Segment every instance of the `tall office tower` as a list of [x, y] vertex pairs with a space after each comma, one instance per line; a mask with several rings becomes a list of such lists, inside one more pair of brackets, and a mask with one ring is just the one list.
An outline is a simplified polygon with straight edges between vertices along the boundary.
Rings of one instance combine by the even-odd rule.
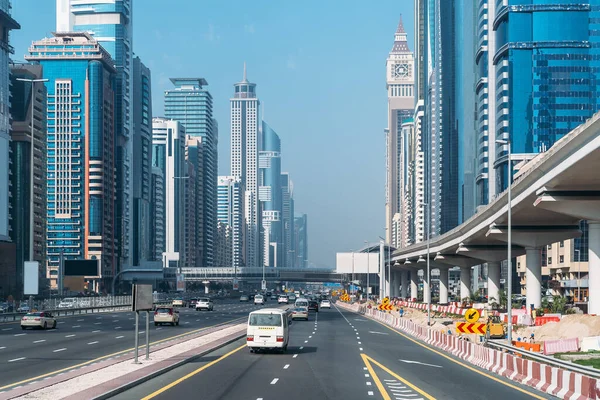
[[243, 197], [244, 192], [242, 183], [240, 177], [232, 176], [218, 176], [218, 222], [226, 225], [230, 227], [230, 232], [231, 254], [229, 262], [222, 266], [234, 267], [236, 268], [245, 266], [244, 257], [245, 253], [243, 236], [245, 231], [244, 222]]
[[[10, 135], [10, 115], [8, 111], [10, 106], [9, 71], [10, 54], [13, 52], [12, 48], [9, 44], [9, 31], [15, 29], [20, 29], [20, 25], [10, 16], [11, 1], [4, 1], [0, 3], [0, 21], [4, 29], [4, 33], [0, 38], [0, 107], [2, 111], [0, 118], [0, 242], [10, 242], [9, 229], [9, 212], [10, 204], [9, 176], [10, 144], [11, 140]], [[3, 245], [0, 249], [2, 253], [10, 251], [14, 258], [14, 245]], [[4, 274], [0, 271], [0, 277]]]
[[117, 246], [119, 242], [114, 229], [116, 225], [115, 202], [116, 193], [114, 180], [116, 167], [115, 152], [115, 63], [108, 52], [86, 32], [72, 33], [55, 33], [53, 37], [34, 42], [30, 48], [26, 60], [39, 62], [43, 68], [48, 96], [47, 116], [48, 120], [47, 145], [48, 149], [47, 164], [47, 263], [49, 276], [55, 277], [61, 253], [68, 259], [100, 259], [101, 290], [110, 287], [113, 277], [117, 272]]
[[[41, 269], [40, 276], [46, 276], [45, 262], [46, 258], [46, 159], [47, 121], [46, 112], [47, 106], [46, 101], [47, 91], [44, 84], [21, 81], [19, 79], [35, 80], [43, 77], [42, 65], [24, 64], [11, 64], [11, 106], [10, 111], [12, 120], [11, 133], [11, 237], [16, 246], [16, 291], [13, 295], [18, 298], [22, 297], [24, 262], [30, 261], [31, 241], [30, 229], [33, 225], [33, 260], [38, 261]], [[33, 175], [33, 196], [34, 204], [33, 217], [30, 213], [31, 195], [31, 179]], [[31, 152], [33, 148], [34, 154], [33, 172], [31, 162]], [[31, 137], [32, 119], [34, 135], [33, 146]]]
[[394, 43], [386, 62], [386, 82], [388, 101], [388, 126], [385, 130], [386, 136], [386, 241], [391, 244], [391, 232], [392, 220], [396, 213], [402, 213], [403, 205], [403, 190], [400, 183], [401, 179], [400, 161], [402, 157], [400, 153], [401, 147], [399, 139], [402, 123], [413, 115], [414, 109], [414, 54], [408, 49], [407, 38], [401, 16], [394, 38]]
[[232, 237], [232, 230], [230, 226], [218, 220], [217, 225], [217, 244], [215, 254], [215, 266], [219, 267], [232, 268], [232, 252], [233, 248]]
[[265, 266], [274, 267], [282, 267], [284, 260], [282, 209], [281, 168], [281, 145], [279, 136], [264, 120], [262, 123], [262, 141], [263, 145], [262, 149], [259, 153], [259, 163], [260, 175], [259, 200], [261, 203], [262, 214], [263, 242], [263, 262]]
[[283, 252], [285, 260], [285, 267], [294, 267], [296, 259], [295, 251], [294, 224], [294, 210], [293, 187], [293, 183], [290, 178], [289, 173], [285, 172], [281, 174], [282, 206], [282, 220], [283, 224], [284, 246]]
[[110, 0], [106, 1], [90, 0], [56, 0], [56, 20], [57, 32], [86, 32], [96, 39], [112, 57], [117, 70], [115, 81], [115, 91], [116, 97], [114, 121], [116, 136], [115, 160], [116, 164], [117, 187], [116, 226], [120, 268], [132, 265], [133, 237], [133, 170], [132, 165], [133, 161], [132, 96], [133, 89], [132, 82], [133, 53], [132, 40], [133, 29], [132, 22], [132, 0]]
[[214, 262], [214, 245], [217, 219], [216, 215], [217, 203], [217, 195], [216, 190], [218, 170], [218, 130], [216, 122], [213, 118], [212, 96], [206, 88], [208, 84], [204, 78], [172, 78], [171, 81], [176, 88], [165, 91], [165, 117], [179, 121], [185, 128], [187, 136], [201, 137], [204, 151], [203, 164], [204, 193], [201, 197], [203, 201], [202, 208], [204, 222], [202, 235], [198, 238], [201, 242], [202, 252], [202, 259], [200, 265], [204, 267], [212, 267]]
[[307, 214], [301, 214], [295, 216], [294, 220], [295, 238], [295, 244], [296, 252], [295, 256], [296, 260], [295, 263], [295, 267], [300, 268], [308, 268], [308, 235]]
[[164, 205], [165, 221], [165, 250], [163, 254], [163, 267], [175, 267], [184, 266], [179, 262], [183, 262], [184, 238], [185, 182], [183, 181], [185, 177], [185, 128], [177, 121], [161, 118], [153, 118], [152, 123], [153, 128], [152, 155], [153, 167], [158, 167], [162, 172], [164, 177], [165, 197]]
[[260, 226], [258, 196], [258, 153], [261, 148], [261, 141], [259, 120], [259, 101], [256, 94], [256, 84], [248, 82], [246, 74], [246, 69], [244, 64], [244, 72], [242, 81], [234, 84], [234, 97], [230, 99], [231, 111], [231, 176], [239, 176], [244, 189], [244, 218], [245, 230], [244, 234], [245, 252], [245, 266], [250, 267], [261, 267], [259, 247], [259, 238]]
[[151, 194], [150, 205], [152, 220], [150, 231], [150, 235], [151, 261], [163, 261], [163, 254], [166, 250], [165, 243], [165, 183], [163, 172], [161, 168], [153, 166], [151, 170]]
[[133, 62], [133, 159], [132, 169], [133, 183], [133, 229], [132, 256], [132, 265], [136, 266], [140, 265], [141, 261], [153, 259], [153, 250], [150, 246], [149, 234], [153, 216], [150, 212], [150, 197], [151, 173], [152, 113], [151, 72], [141, 61], [139, 57], [134, 57]]
[[206, 205], [204, 198], [206, 191], [204, 190], [205, 176], [204, 165], [205, 167], [204, 159], [206, 152], [204, 146], [204, 138], [200, 136], [193, 136], [187, 135], [186, 140], [186, 160], [192, 167], [194, 171], [194, 176], [186, 180], [186, 183], [191, 184], [190, 189], [194, 189], [194, 199], [193, 203], [186, 203], [186, 208], [194, 209], [195, 221], [189, 221], [193, 224], [194, 228], [193, 234], [195, 242], [189, 241], [185, 241], [193, 247], [195, 263], [187, 263], [191, 267], [203, 267], [205, 247], [201, 244], [205, 243], [204, 235], [206, 235], [205, 224], [205, 215], [204, 208]]
[[197, 181], [195, 166], [187, 159], [185, 167], [186, 169], [185, 189], [184, 235], [183, 266], [190, 268], [196, 267], [196, 248], [197, 250], [196, 233], [197, 212], [196, 207], [196, 179]]
[[416, 179], [414, 175], [423, 171], [417, 171], [417, 164], [414, 141], [415, 137], [414, 122], [412, 117], [404, 120], [400, 128], [398, 142], [399, 154], [400, 156], [398, 161], [400, 194], [401, 198], [400, 204], [402, 208], [394, 216], [392, 223], [392, 235], [390, 243], [392, 247], [399, 248], [406, 247], [414, 243], [415, 233], [415, 213], [414, 200], [416, 196], [414, 185]]

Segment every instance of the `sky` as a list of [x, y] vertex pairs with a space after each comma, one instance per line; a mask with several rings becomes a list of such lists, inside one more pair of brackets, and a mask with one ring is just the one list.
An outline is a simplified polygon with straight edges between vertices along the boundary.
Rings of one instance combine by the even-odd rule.
[[[163, 116], [164, 91], [172, 87], [169, 77], [204, 77], [213, 97], [214, 115], [219, 125], [219, 175], [230, 175], [230, 99], [233, 95], [233, 84], [242, 79], [243, 63], [247, 63], [248, 79], [257, 84], [257, 94], [263, 106], [263, 118], [280, 136], [282, 143], [282, 170], [290, 173], [294, 186], [295, 212], [308, 214], [309, 265], [320, 267], [335, 267], [335, 253], [360, 249], [366, 240], [374, 244], [385, 232], [385, 129], [387, 125], [385, 64], [401, 14], [409, 40], [409, 46], [413, 51], [413, 0], [306, 0], [302, 1], [270, 0], [133, 0], [133, 52], [152, 70], [153, 116]], [[12, 0], [12, 15], [21, 25], [21, 30], [11, 32], [11, 44], [15, 49], [14, 60], [22, 61], [32, 41], [50, 36], [55, 29], [55, 0]]]

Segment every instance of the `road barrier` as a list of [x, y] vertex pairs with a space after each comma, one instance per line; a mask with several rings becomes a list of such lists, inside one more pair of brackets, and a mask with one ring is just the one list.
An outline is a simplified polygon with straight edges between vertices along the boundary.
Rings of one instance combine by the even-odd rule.
[[600, 400], [600, 371], [530, 352], [524, 349], [518, 349], [519, 356], [507, 352], [515, 352], [516, 348], [497, 342], [489, 342], [492, 347], [488, 347], [437, 331], [431, 330], [426, 327], [415, 323], [406, 318], [402, 318], [357, 304], [338, 304], [341, 308], [360, 313], [405, 332], [431, 345], [444, 350], [449, 353], [472, 364], [517, 382], [537, 389], [545, 393], [567, 400]]
[[579, 343], [578, 338], [571, 338], [567, 339], [549, 340], [544, 341], [544, 354], [549, 355], [557, 353], [576, 352], [579, 350]]

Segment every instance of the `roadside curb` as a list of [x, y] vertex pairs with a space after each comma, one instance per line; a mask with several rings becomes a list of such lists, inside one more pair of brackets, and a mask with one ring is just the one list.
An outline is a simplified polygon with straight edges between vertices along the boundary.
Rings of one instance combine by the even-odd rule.
[[[165, 373], [182, 366], [206, 355], [230, 344], [244, 337], [246, 333], [244, 329], [241, 333], [235, 333], [221, 339], [217, 339], [215, 342], [208, 344], [209, 348], [203, 350], [199, 353], [188, 356], [181, 360], [159, 369], [144, 376], [106, 392], [98, 396], [89, 398], [92, 400], [105, 400], [139, 385]], [[80, 393], [75, 394], [64, 399], [80, 399]], [[196, 352], [197, 350], [188, 351], [188, 354]], [[172, 360], [178, 358], [177, 356], [165, 361]], [[152, 368], [152, 365], [146, 368]], [[144, 371], [143, 370], [137, 371], [138, 372]], [[92, 388], [87, 390], [94, 390]]]

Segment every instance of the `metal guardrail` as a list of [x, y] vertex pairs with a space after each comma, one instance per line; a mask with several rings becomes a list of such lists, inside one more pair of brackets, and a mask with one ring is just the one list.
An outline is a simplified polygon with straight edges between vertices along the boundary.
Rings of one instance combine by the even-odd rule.
[[571, 362], [525, 350], [517, 347], [488, 339], [487, 344], [488, 346], [498, 348], [498, 349], [520, 354], [527, 358], [546, 364], [558, 367], [569, 371], [579, 373], [594, 378], [600, 378], [600, 370], [590, 367], [582, 366]]

